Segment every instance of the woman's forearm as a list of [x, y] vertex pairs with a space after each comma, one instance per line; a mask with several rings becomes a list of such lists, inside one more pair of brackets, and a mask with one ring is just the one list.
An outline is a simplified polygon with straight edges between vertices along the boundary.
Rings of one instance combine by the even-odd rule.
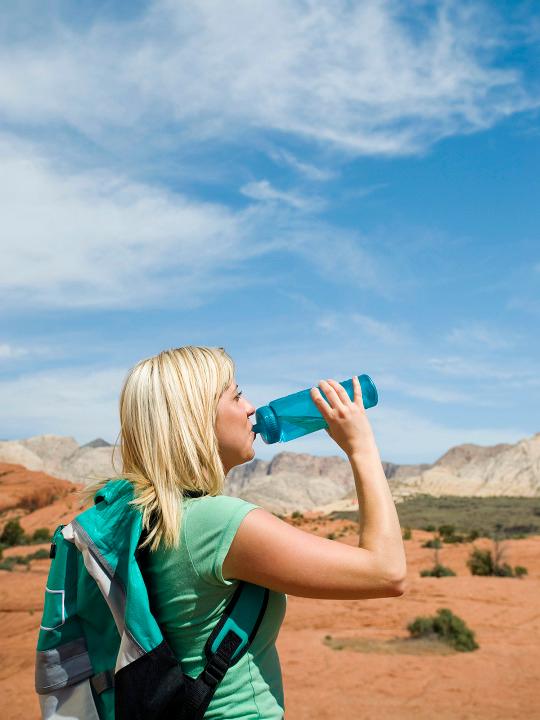
[[377, 560], [392, 577], [404, 579], [406, 568], [406, 562], [401, 530], [398, 515], [382, 465], [377, 447], [374, 443], [373, 449], [366, 453], [353, 455], [349, 457], [355, 481], [359, 504], [360, 524], [359, 546], [373, 553]]

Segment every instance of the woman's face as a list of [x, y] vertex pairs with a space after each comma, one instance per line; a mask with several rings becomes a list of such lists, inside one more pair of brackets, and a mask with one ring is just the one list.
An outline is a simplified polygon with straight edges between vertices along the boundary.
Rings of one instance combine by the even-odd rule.
[[226, 474], [231, 468], [249, 461], [253, 459], [255, 455], [253, 444], [255, 436], [251, 429], [252, 424], [249, 418], [257, 410], [247, 399], [243, 398], [235, 380], [231, 384], [219, 398], [215, 428], [220, 455]]

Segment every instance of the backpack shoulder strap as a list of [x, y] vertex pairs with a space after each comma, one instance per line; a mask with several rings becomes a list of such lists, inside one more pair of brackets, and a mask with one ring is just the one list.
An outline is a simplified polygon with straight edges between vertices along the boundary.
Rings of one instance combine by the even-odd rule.
[[185, 704], [186, 708], [186, 717], [190, 720], [201, 720], [219, 684], [230, 667], [236, 664], [249, 648], [261, 623], [268, 604], [269, 589], [246, 582], [241, 582], [226, 607], [222, 617], [207, 640], [205, 647], [206, 665], [198, 678], [193, 679], [186, 675], [187, 689]]

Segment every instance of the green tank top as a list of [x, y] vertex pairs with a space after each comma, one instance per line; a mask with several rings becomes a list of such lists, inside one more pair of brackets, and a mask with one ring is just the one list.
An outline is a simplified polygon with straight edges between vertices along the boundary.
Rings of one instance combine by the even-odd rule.
[[[186, 674], [196, 678], [204, 667], [204, 645], [238, 585], [238, 581], [223, 579], [222, 565], [241, 521], [256, 506], [241, 499], [222, 495], [196, 498], [185, 498], [180, 547], [173, 550], [160, 549], [146, 556], [144, 573], [148, 586], [152, 609], [167, 640]], [[236, 664], [229, 669], [217, 689], [205, 715], [205, 720], [282, 720], [284, 713], [284, 702], [281, 670], [275, 642], [285, 614], [286, 594], [270, 591], [268, 606], [251, 647]]]

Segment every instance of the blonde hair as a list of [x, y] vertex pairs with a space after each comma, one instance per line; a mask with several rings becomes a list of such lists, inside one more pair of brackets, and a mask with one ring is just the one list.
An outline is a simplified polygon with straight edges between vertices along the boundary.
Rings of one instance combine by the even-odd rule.
[[219, 495], [223, 491], [225, 472], [219, 453], [215, 429], [218, 400], [234, 379], [234, 363], [222, 347], [186, 346], [164, 351], [155, 356], [142, 360], [129, 371], [120, 395], [120, 451], [122, 463], [121, 476], [134, 484], [134, 498], [131, 502], [142, 512], [142, 522], [146, 537], [141, 547], [148, 546], [154, 551], [162, 543], [169, 548], [179, 546], [182, 515], [182, 496], [184, 491], [198, 491], [210, 495]]

